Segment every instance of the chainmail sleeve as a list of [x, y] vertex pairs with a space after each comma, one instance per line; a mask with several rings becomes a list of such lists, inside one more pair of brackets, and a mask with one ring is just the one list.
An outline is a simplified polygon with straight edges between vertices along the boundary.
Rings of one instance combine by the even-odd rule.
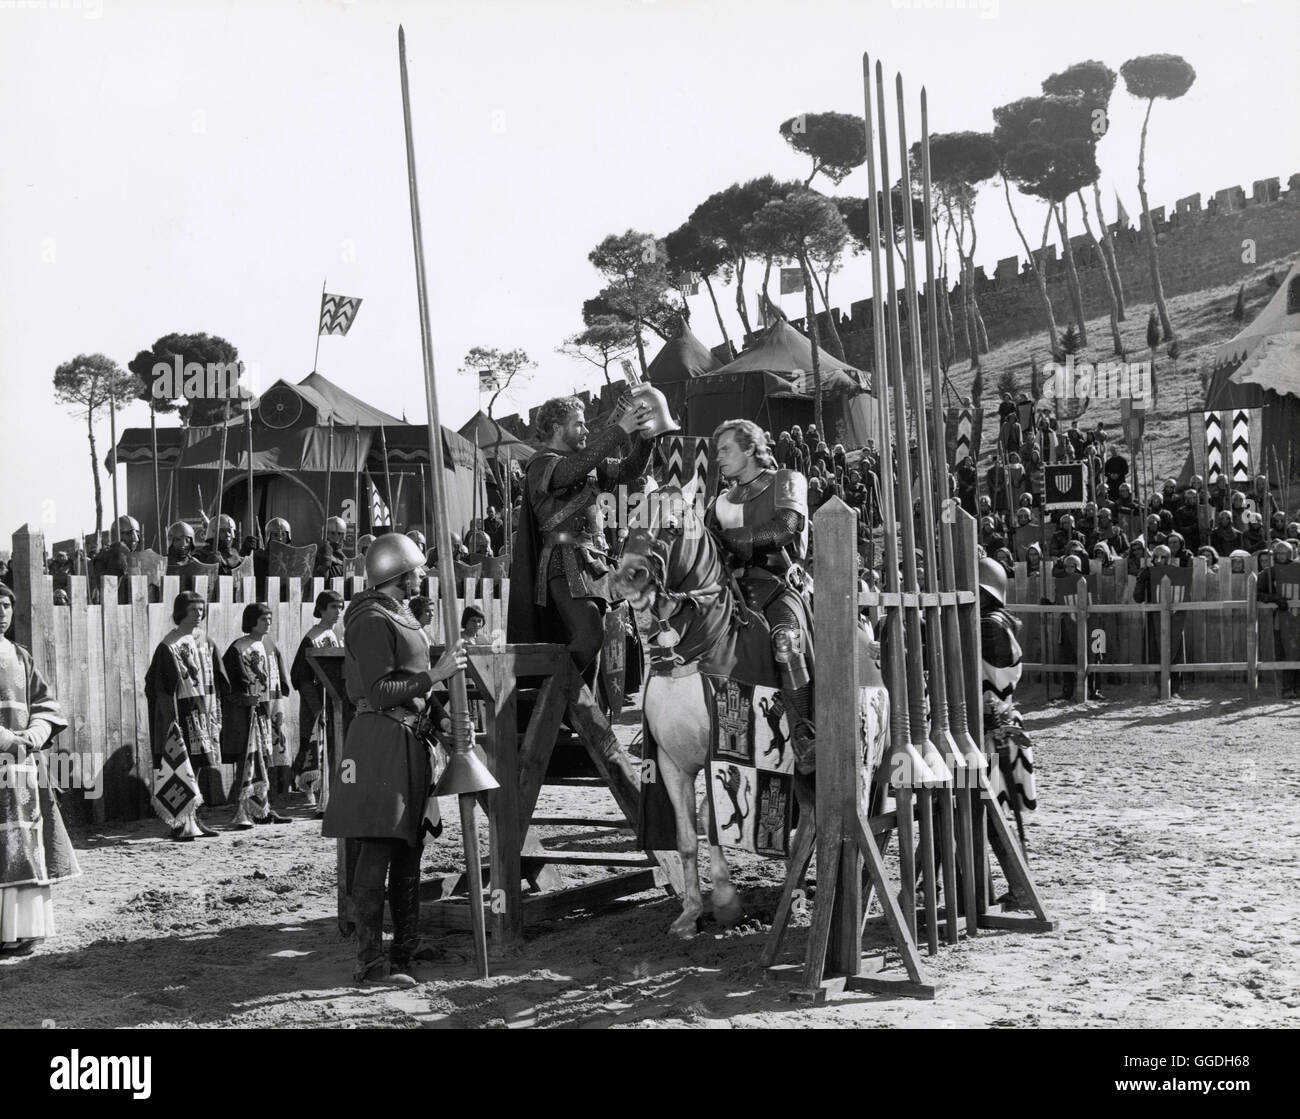
[[612, 424], [603, 430], [590, 437], [587, 446], [583, 451], [570, 453], [561, 457], [551, 473], [548, 488], [552, 490], [562, 490], [570, 488], [583, 482], [592, 470], [603, 466], [606, 459], [611, 458], [617, 452], [627, 452], [632, 439], [618, 424]]
[[803, 518], [798, 512], [788, 509], [779, 509], [773, 518], [760, 525], [723, 530], [721, 534], [724, 544], [734, 553], [745, 559], [776, 552], [793, 543], [803, 530]]

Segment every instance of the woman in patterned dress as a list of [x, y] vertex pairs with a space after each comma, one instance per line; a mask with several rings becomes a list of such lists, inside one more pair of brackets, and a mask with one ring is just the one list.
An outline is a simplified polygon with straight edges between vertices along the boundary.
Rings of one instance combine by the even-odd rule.
[[307, 655], [312, 648], [341, 647], [342, 643], [335, 630], [344, 606], [344, 598], [335, 591], [324, 591], [316, 599], [313, 614], [317, 621], [303, 637], [290, 670], [290, 681], [300, 698], [299, 733], [298, 753], [294, 761], [294, 771], [297, 788], [306, 794], [306, 807], [317, 808], [317, 794], [321, 787], [322, 765], [329, 765], [329, 756], [334, 750], [333, 729], [326, 705], [328, 697], [316, 678]]
[[48, 754], [54, 737], [68, 725], [27, 649], [13, 643], [5, 636], [13, 617], [16, 597], [11, 589], [0, 582], [0, 954], [26, 952], [39, 940], [55, 933], [51, 885], [81, 873], [58, 808], [56, 788], [49, 778]]
[[218, 834], [201, 822], [197, 811], [205, 802], [204, 790], [214, 802], [222, 796], [219, 767], [223, 699], [230, 686], [215, 643], [199, 630], [208, 609], [203, 596], [190, 590], [177, 595], [173, 605], [174, 628], [160, 641], [144, 680], [154, 761], [159, 767], [152, 800], [156, 813], [171, 829], [171, 839], [183, 842]]
[[275, 763], [276, 733], [283, 726], [283, 698], [290, 684], [279, 650], [267, 637], [272, 615], [267, 603], [251, 603], [245, 607], [242, 620], [243, 636], [233, 641], [222, 658], [230, 683], [221, 736], [222, 761], [238, 766], [231, 798], [236, 806], [232, 826], [246, 830], [256, 824], [289, 823], [292, 819], [275, 812], [270, 806], [270, 767]]

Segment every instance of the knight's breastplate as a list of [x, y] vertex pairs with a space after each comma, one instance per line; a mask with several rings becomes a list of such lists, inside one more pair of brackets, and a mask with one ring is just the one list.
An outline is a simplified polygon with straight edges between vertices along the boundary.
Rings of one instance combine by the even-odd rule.
[[602, 523], [598, 502], [598, 491], [594, 480], [588, 478], [580, 485], [559, 493], [547, 492], [539, 503], [537, 511], [537, 520], [545, 535], [556, 533], [603, 539], [600, 531]]

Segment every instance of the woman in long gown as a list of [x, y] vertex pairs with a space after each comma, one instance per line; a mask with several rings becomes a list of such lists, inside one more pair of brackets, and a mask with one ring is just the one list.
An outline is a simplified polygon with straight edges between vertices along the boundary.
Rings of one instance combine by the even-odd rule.
[[251, 603], [245, 607], [242, 620], [244, 635], [232, 642], [222, 658], [230, 684], [221, 736], [222, 761], [238, 765], [231, 797], [236, 806], [232, 826], [247, 830], [255, 824], [289, 823], [292, 819], [275, 812], [270, 806], [270, 768], [274, 763], [276, 733], [283, 723], [282, 701], [290, 682], [279, 649], [266, 638], [271, 620], [271, 609], [266, 603]]
[[297, 788], [306, 794], [306, 807], [316, 808], [322, 784], [322, 772], [335, 748], [332, 726], [327, 705], [328, 697], [316, 678], [308, 657], [309, 649], [342, 646], [342, 642], [335, 630], [345, 604], [342, 596], [333, 591], [324, 591], [316, 599], [313, 614], [317, 621], [303, 636], [290, 670], [290, 681], [300, 698], [299, 733], [298, 752], [294, 762], [294, 771]]
[[16, 598], [9, 587], [0, 583], [0, 954], [26, 952], [39, 940], [55, 934], [51, 886], [81, 873], [58, 807], [57, 790], [50, 778], [48, 759], [54, 737], [68, 725], [28, 651], [5, 637], [13, 618]]

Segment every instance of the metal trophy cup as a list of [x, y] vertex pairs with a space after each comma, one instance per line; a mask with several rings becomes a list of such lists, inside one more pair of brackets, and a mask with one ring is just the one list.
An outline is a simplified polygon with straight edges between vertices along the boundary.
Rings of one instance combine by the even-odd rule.
[[624, 358], [620, 364], [629, 387], [629, 391], [621, 395], [612, 414], [611, 422], [618, 422], [630, 407], [637, 405], [648, 409], [653, 417], [653, 424], [642, 432], [646, 438], [681, 431], [680, 427], [671, 415], [667, 401], [661, 391], [642, 379], [630, 360]]

